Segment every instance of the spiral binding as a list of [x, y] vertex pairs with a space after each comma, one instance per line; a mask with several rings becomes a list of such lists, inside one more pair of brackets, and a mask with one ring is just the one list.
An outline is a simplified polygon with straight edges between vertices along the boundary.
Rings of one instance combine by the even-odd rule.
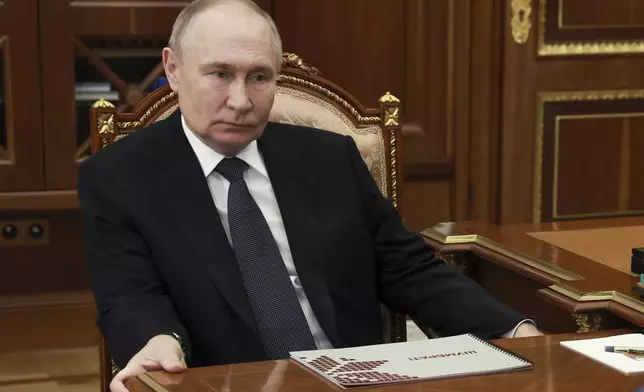
[[483, 339], [471, 334], [467, 334], [471, 337], [487, 346], [492, 348], [505, 354], [526, 364], [533, 365], [534, 363], [530, 360], [512, 352], [484, 339]]

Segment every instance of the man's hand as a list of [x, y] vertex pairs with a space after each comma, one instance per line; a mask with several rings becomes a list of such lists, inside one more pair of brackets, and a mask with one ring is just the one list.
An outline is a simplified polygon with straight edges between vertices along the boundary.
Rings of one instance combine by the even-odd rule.
[[158, 335], [149, 340], [145, 347], [142, 348], [115, 377], [110, 385], [110, 392], [129, 392], [125, 386], [125, 381], [139, 374], [152, 371], [163, 370], [170, 372], [181, 372], [187, 368], [182, 350], [178, 341], [171, 336], [167, 335]]
[[534, 325], [528, 322], [525, 322], [519, 326], [515, 332], [514, 336], [515, 338], [524, 337], [540, 336], [545, 335], [537, 329]]

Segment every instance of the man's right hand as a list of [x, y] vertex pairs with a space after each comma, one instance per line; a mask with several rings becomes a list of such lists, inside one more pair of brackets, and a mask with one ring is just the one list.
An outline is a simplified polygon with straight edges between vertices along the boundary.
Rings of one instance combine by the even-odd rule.
[[142, 373], [153, 371], [164, 370], [170, 372], [181, 372], [187, 368], [185, 361], [183, 352], [179, 343], [176, 339], [168, 335], [158, 335], [149, 340], [147, 344], [142, 348], [114, 378], [110, 385], [110, 392], [128, 392], [125, 383], [128, 379], [132, 378]]

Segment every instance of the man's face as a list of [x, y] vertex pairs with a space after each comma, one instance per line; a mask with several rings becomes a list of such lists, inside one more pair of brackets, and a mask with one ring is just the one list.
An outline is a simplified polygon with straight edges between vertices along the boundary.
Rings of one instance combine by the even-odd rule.
[[198, 14], [188, 28], [184, 37], [182, 59], [173, 52], [165, 48], [163, 57], [167, 76], [172, 89], [179, 93], [180, 108], [190, 128], [207, 144], [223, 155], [234, 155], [261, 136], [268, 119], [275, 96], [277, 73], [276, 55], [269, 25], [263, 18], [237, 6], [221, 6]]

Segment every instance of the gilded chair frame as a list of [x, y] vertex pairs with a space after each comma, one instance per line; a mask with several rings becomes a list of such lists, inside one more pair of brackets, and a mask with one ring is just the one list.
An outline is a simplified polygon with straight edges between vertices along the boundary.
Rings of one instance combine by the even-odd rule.
[[[347, 92], [327, 79], [314, 67], [305, 63], [297, 54], [285, 53], [282, 59], [282, 68], [278, 81], [278, 86], [283, 86], [314, 95], [327, 103], [331, 104], [350, 120], [356, 128], [379, 126], [382, 133], [386, 158], [386, 196], [400, 213], [400, 185], [402, 181], [400, 157], [401, 128], [400, 111], [400, 101], [388, 92], [378, 99], [378, 108], [366, 108]], [[167, 84], [146, 96], [130, 113], [119, 112], [114, 105], [103, 99], [96, 101], [90, 110], [90, 125], [93, 153], [144, 127], [166, 117], [178, 107], [178, 95]], [[406, 316], [390, 312], [383, 307], [383, 342], [398, 342], [406, 340]], [[101, 391], [109, 392], [109, 384], [114, 374], [119, 370], [111, 359], [103, 338], [101, 338], [100, 352], [101, 380]]]

